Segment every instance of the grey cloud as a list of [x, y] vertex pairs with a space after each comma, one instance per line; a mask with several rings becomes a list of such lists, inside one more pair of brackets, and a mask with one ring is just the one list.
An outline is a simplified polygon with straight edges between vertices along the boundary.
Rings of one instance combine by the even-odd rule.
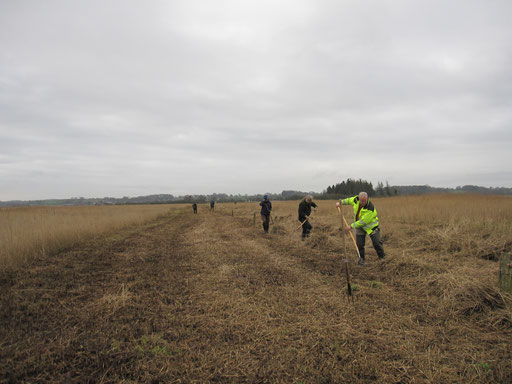
[[145, 193], [185, 193], [277, 191], [284, 189], [320, 190], [349, 176], [399, 184], [426, 183], [435, 186], [473, 184], [512, 186], [506, 166], [511, 141], [511, 27], [508, 19], [512, 6], [509, 1], [412, 1], [332, 1], [240, 2], [232, 0], [212, 3], [199, 1], [115, 2], [2, 2], [0, 8], [0, 173], [4, 181], [0, 200], [75, 195], [133, 195]]

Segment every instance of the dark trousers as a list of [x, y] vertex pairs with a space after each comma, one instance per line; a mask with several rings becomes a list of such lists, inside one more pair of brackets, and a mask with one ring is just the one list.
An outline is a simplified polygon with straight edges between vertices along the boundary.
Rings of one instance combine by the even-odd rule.
[[[373, 246], [377, 253], [379, 258], [384, 258], [385, 254], [382, 242], [380, 238], [380, 228], [375, 229], [370, 236], [371, 241], [372, 239]], [[359, 252], [361, 258], [365, 259], [365, 246], [366, 232], [364, 235], [357, 233], [356, 236], [356, 242]]]
[[261, 214], [262, 219], [263, 227], [265, 233], [268, 233], [269, 227], [270, 218], [270, 214], [264, 215], [266, 214]]
[[302, 238], [308, 237], [310, 232], [313, 227], [312, 226], [309, 222], [310, 221], [306, 221], [302, 226]]

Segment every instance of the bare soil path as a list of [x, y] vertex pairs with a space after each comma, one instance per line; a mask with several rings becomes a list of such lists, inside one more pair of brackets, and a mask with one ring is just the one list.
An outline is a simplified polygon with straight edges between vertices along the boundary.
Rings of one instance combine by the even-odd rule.
[[38, 260], [28, 268], [2, 278], [0, 372], [0, 379], [9, 382], [112, 382], [122, 380], [135, 382], [153, 376], [154, 372], [146, 367], [150, 353], [146, 353], [149, 344], [158, 344], [146, 339], [160, 330], [172, 328], [168, 307], [180, 307], [187, 298], [189, 276], [194, 274], [194, 266], [187, 258], [186, 249], [181, 247], [182, 234], [192, 224], [181, 215], [163, 218], [143, 227], [137, 227], [92, 241], [63, 253]]
[[[512, 378], [511, 330], [486, 326], [473, 317], [446, 319], [431, 293], [405, 288], [405, 276], [443, 273], [438, 267], [416, 260], [392, 259], [353, 270], [353, 280], [360, 285], [355, 304], [348, 304], [338, 249], [322, 248], [322, 235], [304, 243], [287, 234], [275, 233], [265, 235], [246, 220], [218, 212], [193, 216], [187, 211], [176, 210], [152, 223], [98, 238], [56, 255], [37, 260], [25, 269], [1, 275], [0, 350], [0, 382], [158, 383], [250, 382], [323, 383], [358, 382], [414, 383], [471, 382], [506, 382]], [[390, 243], [388, 255], [399, 254]]]

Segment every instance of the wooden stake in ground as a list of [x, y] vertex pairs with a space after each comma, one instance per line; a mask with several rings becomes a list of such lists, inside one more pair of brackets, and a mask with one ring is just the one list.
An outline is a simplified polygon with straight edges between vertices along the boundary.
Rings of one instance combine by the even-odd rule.
[[350, 281], [350, 276], [349, 272], [348, 267], [349, 260], [347, 259], [344, 260], [345, 266], [345, 270], [347, 285], [347, 289], [348, 301], [352, 300], [352, 304], [354, 302], [354, 298], [352, 293], [352, 289]]

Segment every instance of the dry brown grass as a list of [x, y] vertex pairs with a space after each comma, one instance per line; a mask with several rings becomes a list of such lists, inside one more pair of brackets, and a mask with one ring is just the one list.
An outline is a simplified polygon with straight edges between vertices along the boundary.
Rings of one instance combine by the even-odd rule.
[[[501, 252], [510, 252], [512, 199], [475, 196], [428, 196], [374, 199], [380, 217], [387, 259], [379, 263], [369, 240], [367, 244], [367, 266], [356, 266], [352, 242], [339, 231], [340, 218], [332, 201], [318, 201], [321, 210], [314, 214], [312, 237], [301, 243], [296, 214], [298, 202], [274, 202], [274, 223], [269, 234], [264, 234], [259, 221], [253, 225], [257, 204], [218, 204], [215, 213], [192, 214], [190, 207], [177, 208], [153, 222], [85, 242], [66, 251], [35, 260], [28, 269], [0, 276], [1, 299], [0, 339], [0, 381], [137, 383], [229, 382], [244, 383], [507, 383], [512, 381], [512, 298], [497, 289], [498, 258]], [[342, 261], [349, 258], [353, 287], [357, 286], [354, 304], [348, 302]], [[345, 206], [347, 220], [353, 216]]]
[[104, 206], [82, 207], [30, 207], [0, 208], [0, 269], [16, 266], [24, 263], [37, 255], [49, 254], [72, 246], [92, 236], [119, 229], [128, 225], [140, 224], [153, 219], [169, 211], [169, 205], [147, 205], [133, 206]]

